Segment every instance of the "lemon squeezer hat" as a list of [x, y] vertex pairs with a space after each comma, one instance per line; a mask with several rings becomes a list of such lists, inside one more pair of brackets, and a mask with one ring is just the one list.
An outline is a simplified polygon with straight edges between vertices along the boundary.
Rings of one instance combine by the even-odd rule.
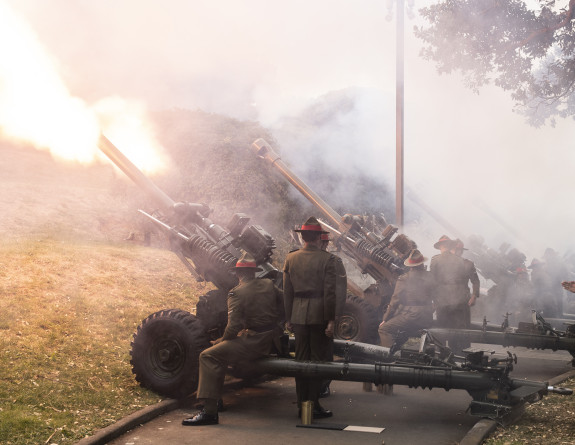
[[451, 240], [447, 235], [442, 235], [439, 240], [435, 243], [433, 247], [436, 249], [440, 249], [440, 246], [445, 243], [449, 243], [451, 245], [453, 242], [452, 238]]
[[328, 234], [330, 232], [324, 231], [322, 227], [318, 220], [314, 217], [313, 216], [309, 218], [308, 218], [300, 228], [293, 231], [298, 232], [316, 232], [324, 234]]
[[421, 253], [418, 249], [413, 249], [410, 253], [408, 258], [404, 261], [404, 265], [408, 267], [413, 267], [418, 266], [424, 263], [427, 259]]
[[255, 259], [249, 253], [244, 253], [236, 263], [233, 269], [235, 271], [240, 270], [252, 270], [255, 272], [257, 272], [264, 270], [258, 266]]

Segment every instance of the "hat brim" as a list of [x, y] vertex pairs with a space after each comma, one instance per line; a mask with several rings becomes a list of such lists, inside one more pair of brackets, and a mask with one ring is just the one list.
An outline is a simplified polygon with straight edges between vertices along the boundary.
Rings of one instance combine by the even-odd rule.
[[423, 257], [422, 261], [415, 263], [413, 263], [409, 262], [409, 258], [404, 261], [404, 265], [408, 267], [415, 267], [424, 264], [427, 259], [429, 258]]
[[446, 244], [453, 243], [453, 241], [447, 240], [442, 240], [444, 241], [439, 241], [435, 243], [433, 247], [436, 249], [439, 249], [441, 245]]
[[325, 234], [329, 234], [330, 232], [322, 230], [318, 231], [314, 230], [309, 230], [295, 229], [292, 231], [299, 233], [307, 232], [312, 233]]
[[239, 270], [248, 270], [256, 272], [260, 272], [264, 270], [260, 267], [259, 266], [255, 267], [234, 267], [236, 266], [232, 267], [231, 266], [230, 270], [233, 274], [234, 273]]

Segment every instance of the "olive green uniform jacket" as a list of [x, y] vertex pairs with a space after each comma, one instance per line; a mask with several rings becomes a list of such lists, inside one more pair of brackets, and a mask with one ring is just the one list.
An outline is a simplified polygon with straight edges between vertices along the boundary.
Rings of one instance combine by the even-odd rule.
[[282, 291], [275, 286], [270, 279], [253, 279], [238, 286], [230, 291], [228, 298], [228, 321], [221, 342], [203, 351], [199, 358], [199, 380], [197, 397], [203, 399], [219, 399], [228, 365], [260, 358], [269, 354], [275, 337], [282, 333], [279, 323], [283, 318], [283, 306]]
[[396, 282], [395, 289], [379, 330], [381, 345], [385, 347], [391, 347], [398, 332], [404, 332], [408, 336], [413, 335], [419, 330], [431, 327], [433, 320], [433, 301], [435, 293], [435, 282], [433, 276], [429, 271], [423, 270], [410, 269], [407, 273], [400, 276]]
[[471, 320], [469, 302], [470, 296], [470, 292], [468, 284], [471, 280], [473, 287], [473, 294], [476, 298], [479, 297], [479, 279], [473, 262], [458, 256], [450, 252], [444, 252], [433, 257], [430, 264], [430, 270], [436, 282], [436, 297], [435, 301], [437, 316], [437, 322], [440, 327], [451, 328], [469, 328]]
[[336, 261], [337, 257], [314, 246], [307, 246], [301, 249], [291, 252], [287, 255], [284, 267], [283, 285], [286, 320], [293, 324], [310, 325], [319, 325], [335, 319], [336, 311]]
[[[328, 321], [335, 321], [337, 300], [336, 289], [338, 283], [336, 269], [336, 256], [315, 246], [307, 245], [303, 248], [289, 253], [284, 264], [284, 296], [286, 319], [292, 323], [295, 336], [295, 360], [310, 361], [325, 361], [329, 353], [331, 339], [325, 335], [325, 329]], [[296, 389], [298, 408], [300, 408], [303, 401], [309, 400], [313, 402], [315, 407], [319, 406], [318, 401], [322, 380], [300, 377], [296, 377]]]

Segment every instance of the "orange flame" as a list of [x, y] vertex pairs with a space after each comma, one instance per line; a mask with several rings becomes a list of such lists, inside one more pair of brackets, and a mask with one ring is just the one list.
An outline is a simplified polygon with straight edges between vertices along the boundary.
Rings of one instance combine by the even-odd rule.
[[139, 168], [149, 173], [165, 169], [166, 163], [161, 154], [161, 148], [154, 138], [145, 122], [145, 110], [142, 104], [131, 103], [118, 97], [104, 99], [90, 106], [80, 98], [72, 96], [58, 72], [56, 63], [45, 50], [31, 28], [4, 3], [0, 1], [0, 54], [4, 55], [0, 68], [0, 137], [29, 143], [37, 148], [49, 150], [55, 157], [85, 163], [104, 158], [96, 147], [100, 132], [106, 133]]

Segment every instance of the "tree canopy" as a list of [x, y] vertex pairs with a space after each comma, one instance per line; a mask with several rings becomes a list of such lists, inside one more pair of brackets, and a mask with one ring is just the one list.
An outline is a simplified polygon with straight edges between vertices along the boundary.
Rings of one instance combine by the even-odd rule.
[[525, 114], [529, 123], [538, 127], [548, 121], [554, 125], [556, 117], [575, 117], [575, 38], [573, 25], [575, 18], [575, 0], [556, 1], [552, 0], [441, 0], [435, 4], [421, 9], [420, 13], [429, 25], [415, 27], [415, 34], [425, 43], [421, 53], [426, 59], [434, 61], [440, 73], [463, 72], [466, 85], [476, 91], [482, 86], [492, 83], [510, 92], [516, 104], [517, 110]]

